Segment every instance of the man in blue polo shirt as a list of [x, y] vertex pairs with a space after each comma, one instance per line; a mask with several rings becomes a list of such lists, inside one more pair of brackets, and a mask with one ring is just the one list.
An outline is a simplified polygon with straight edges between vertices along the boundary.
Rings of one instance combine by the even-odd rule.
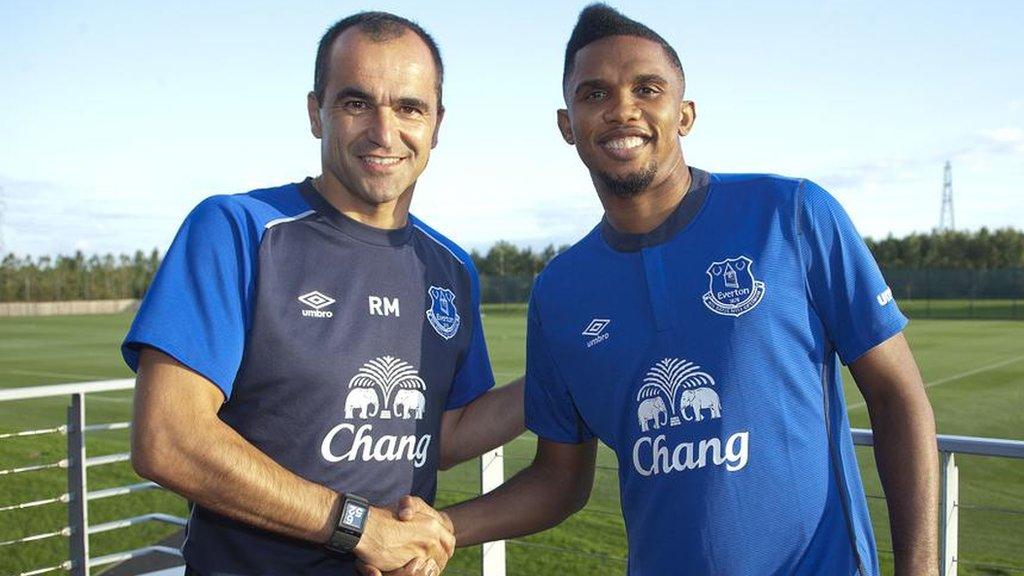
[[532, 532], [555, 524], [585, 504], [592, 483], [597, 438], [617, 453], [631, 576], [700, 575], [875, 575], [880, 568], [845, 412], [839, 361], [848, 365], [866, 400], [875, 434], [875, 454], [888, 505], [897, 574], [936, 574], [937, 457], [932, 412], [902, 330], [906, 323], [869, 252], [837, 201], [808, 180], [753, 174], [713, 175], [686, 165], [679, 141], [694, 125], [695, 106], [683, 98], [684, 76], [677, 54], [657, 33], [601, 4], [584, 9], [566, 49], [563, 87], [567, 108], [558, 112], [559, 130], [589, 170], [606, 216], [588, 236], [556, 258], [537, 279], [529, 307], [526, 400], [526, 425], [540, 437], [534, 464], [494, 492], [448, 510], [459, 546]]
[[186, 219], [153, 282], [122, 348], [125, 360], [138, 373], [131, 457], [138, 472], [187, 497], [192, 505], [183, 552], [189, 575], [352, 575], [355, 557], [391, 570], [402, 566], [428, 575], [444, 566], [452, 551], [451, 527], [429, 512], [400, 523], [391, 507], [408, 494], [432, 503], [436, 489], [436, 471], [500, 445], [522, 431], [522, 383], [495, 390], [479, 314], [480, 294], [476, 273], [466, 253], [408, 213], [417, 178], [426, 166], [441, 120], [442, 63], [435, 41], [415, 23], [387, 13], [362, 13], [337, 22], [321, 39], [308, 109], [312, 132], [321, 142], [322, 175], [298, 183], [203, 201]]

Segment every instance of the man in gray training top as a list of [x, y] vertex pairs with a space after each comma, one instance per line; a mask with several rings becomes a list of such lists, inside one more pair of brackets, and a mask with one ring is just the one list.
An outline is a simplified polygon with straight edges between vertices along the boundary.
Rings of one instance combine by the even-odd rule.
[[[381, 568], [431, 573], [443, 568], [454, 548], [452, 528], [427, 506], [435, 496], [437, 469], [474, 457], [518, 435], [523, 429], [522, 382], [489, 392], [494, 383], [482, 331], [478, 278], [468, 255], [408, 212], [415, 184], [435, 145], [444, 109], [441, 100], [443, 69], [437, 45], [417, 24], [391, 14], [372, 12], [346, 17], [328, 30], [320, 42], [313, 90], [307, 98], [311, 131], [321, 142], [322, 175], [295, 184], [204, 200], [184, 221], [121, 348], [127, 364], [138, 372], [131, 455], [136, 471], [185, 496], [192, 506], [183, 552], [190, 574], [352, 574], [355, 557]], [[425, 512], [400, 523], [392, 506], [411, 493]]]

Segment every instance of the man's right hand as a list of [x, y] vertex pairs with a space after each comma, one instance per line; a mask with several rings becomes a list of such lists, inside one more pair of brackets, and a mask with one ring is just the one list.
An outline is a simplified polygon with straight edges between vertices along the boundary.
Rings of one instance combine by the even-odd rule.
[[[442, 571], [455, 550], [455, 539], [451, 525], [443, 516], [417, 497], [405, 497], [400, 505], [405, 511], [400, 519], [397, 511], [384, 508], [371, 507], [365, 528], [358, 544], [353, 552], [363, 562], [385, 572], [404, 567], [413, 558], [431, 558]], [[415, 513], [410, 514], [409, 508], [415, 509]]]

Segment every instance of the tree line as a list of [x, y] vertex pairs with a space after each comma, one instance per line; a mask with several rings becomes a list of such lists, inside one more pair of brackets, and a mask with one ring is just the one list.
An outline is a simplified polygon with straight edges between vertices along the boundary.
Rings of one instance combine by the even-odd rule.
[[880, 240], [866, 239], [866, 243], [881, 268], [914, 269], [935, 269], [984, 270], [1024, 268], [1024, 230], [1004, 228], [991, 231], [984, 227], [976, 231], [935, 231], [926, 234], [914, 233], [899, 239], [890, 236]]
[[[44, 301], [98, 299], [142, 298], [162, 259], [156, 249], [147, 254], [137, 250], [133, 255], [84, 255], [80, 250], [72, 256], [40, 257], [36, 259], [7, 254], [0, 263], [0, 301]], [[982, 228], [976, 231], [935, 231], [926, 234], [914, 233], [902, 238], [866, 239], [866, 243], [881, 267], [888, 269], [926, 269], [965, 270], [1024, 269], [1024, 231], [1008, 228], [993, 230]], [[508, 241], [498, 241], [485, 252], [473, 250], [471, 256], [481, 276], [486, 279], [485, 288], [496, 292], [508, 292], [510, 297], [529, 290], [529, 284], [551, 259], [569, 247], [550, 245], [537, 251], [529, 247], [521, 248]], [[501, 280], [514, 280], [516, 285]]]
[[131, 255], [94, 255], [87, 257], [79, 250], [73, 256], [40, 257], [34, 260], [31, 256], [19, 257], [14, 254], [7, 254], [0, 263], [0, 301], [49, 301], [142, 298], [161, 261], [159, 252], [155, 249], [147, 255], [140, 250]]

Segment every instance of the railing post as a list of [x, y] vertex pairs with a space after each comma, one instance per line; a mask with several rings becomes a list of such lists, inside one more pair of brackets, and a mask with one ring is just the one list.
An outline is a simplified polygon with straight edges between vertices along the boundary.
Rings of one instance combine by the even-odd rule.
[[940, 571], [941, 576], [956, 576], [958, 564], [958, 538], [959, 478], [958, 469], [955, 462], [954, 453], [950, 452], [941, 452], [941, 488], [940, 521], [939, 529], [941, 562]]
[[[499, 447], [481, 456], [481, 492], [486, 493], [492, 491], [504, 482], [503, 448]], [[483, 544], [482, 551], [482, 576], [506, 576], [506, 566], [505, 543], [503, 540]]]
[[87, 490], [86, 452], [84, 428], [85, 424], [85, 394], [76, 392], [72, 397], [71, 405], [67, 411], [67, 456], [69, 464], [68, 469], [68, 525], [70, 529], [70, 541], [69, 546], [72, 576], [89, 576], [88, 504], [86, 500]]

